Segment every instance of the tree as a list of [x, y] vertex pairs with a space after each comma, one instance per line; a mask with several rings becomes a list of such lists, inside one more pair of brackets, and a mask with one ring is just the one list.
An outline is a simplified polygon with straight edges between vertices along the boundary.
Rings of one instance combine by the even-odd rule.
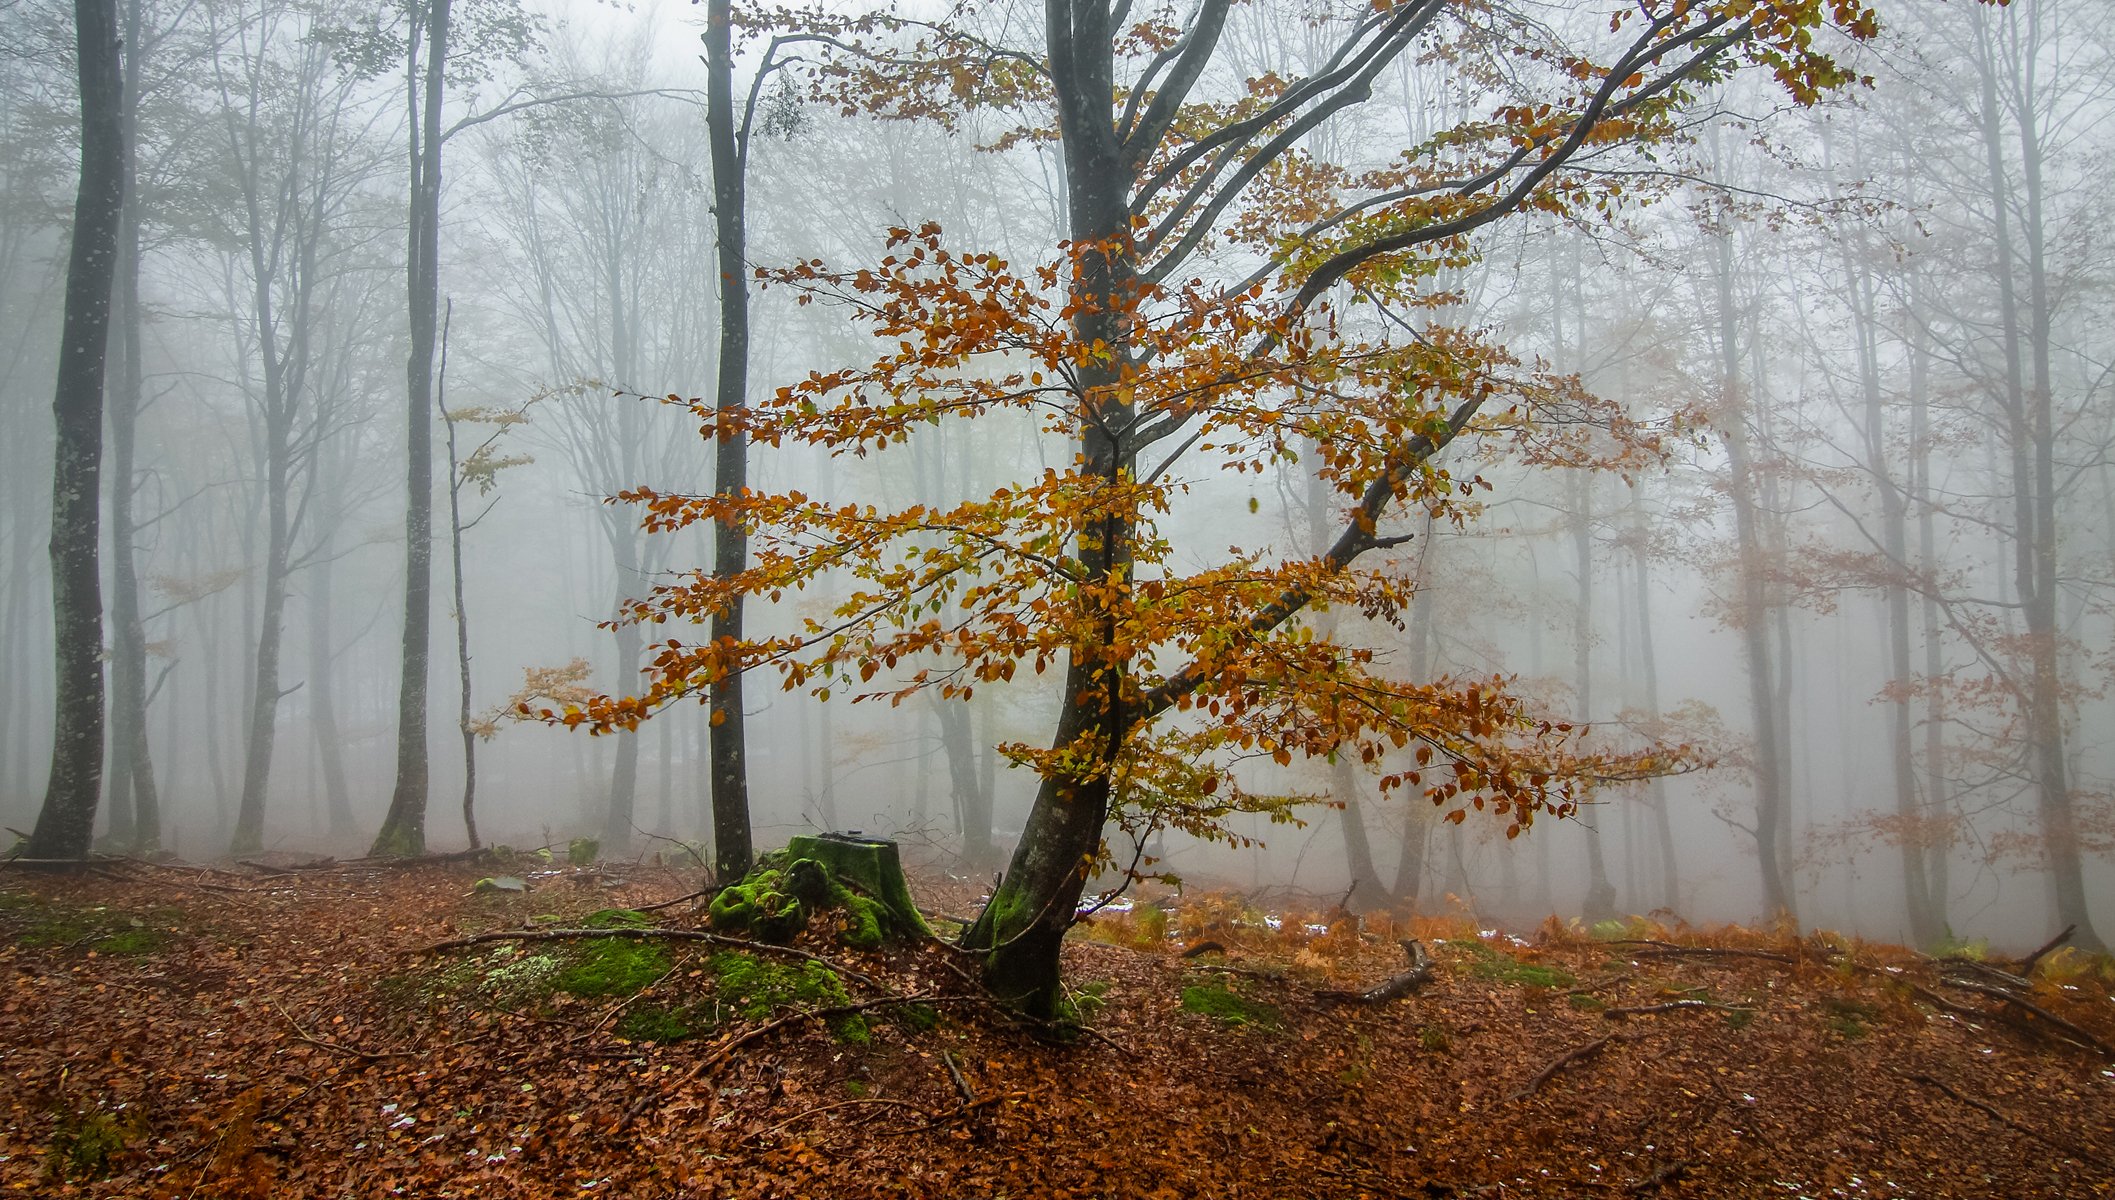
[[[1475, 256], [1475, 231], [1531, 206], [1581, 217], [1622, 203], [1619, 177], [1565, 171], [1671, 135], [1700, 88], [1745, 62], [1770, 69], [1796, 100], [1849, 81], [1810, 41], [1823, 16], [1808, 5], [1667, 3], [1615, 9], [1576, 46], [1526, 19], [1429, 0], [1329, 12], [1317, 18], [1340, 39], [1322, 68], [1304, 77], [1222, 81], [1210, 76], [1231, 3], [1205, 0], [1184, 23], [1162, 8], [1129, 25], [1098, 0], [1047, 0], [1045, 45], [1032, 52], [997, 46], [966, 30], [870, 20], [841, 27], [915, 37], [913, 46], [843, 59], [841, 94], [897, 115], [950, 118], [968, 104], [1048, 109], [1051, 126], [1032, 121], [1010, 141], [1054, 133], [1063, 156], [1068, 240], [1047, 260], [1018, 271], [998, 255], [949, 247], [937, 225], [895, 229], [878, 265], [841, 271], [810, 262], [764, 274], [807, 300], [846, 303], [878, 340], [869, 365], [810, 375], [744, 415], [693, 405], [716, 434], [874, 454], [944, 420], [1014, 413], [1072, 444], [1071, 461], [946, 511], [832, 503], [799, 493], [693, 496], [633, 490], [651, 529], [741, 520], [753, 527], [754, 563], [733, 581], [701, 573], [657, 589], [632, 617], [699, 619], [748, 594], [777, 598], [834, 571], [858, 582], [831, 618], [790, 633], [660, 647], [647, 690], [546, 714], [569, 724], [621, 729], [730, 672], [770, 665], [792, 686], [900, 699], [927, 688], [959, 696], [1027, 669], [1062, 672], [1058, 726], [1048, 748], [1006, 747], [1041, 777], [1036, 801], [1006, 874], [966, 939], [996, 994], [1034, 1014], [1055, 1011], [1060, 943], [1115, 821], [1142, 819], [1209, 834], [1237, 810], [1282, 814], [1299, 798], [1247, 793], [1229, 770], [1232, 757], [1350, 754], [1366, 761], [1414, 743], [1416, 765], [1381, 777], [1382, 789], [1418, 791], [1458, 822], [1472, 809], [1494, 813], [1516, 835], [1541, 815], [1569, 816], [1592, 783], [1668, 768], [1669, 749], [1584, 752], [1571, 725], [1541, 718], [1498, 679], [1397, 680], [1377, 671], [1372, 650], [1328, 641], [1292, 618], [1318, 604], [1398, 619], [1416, 586], [1386, 554], [1410, 540], [1382, 526], [1403, 507], [1464, 521], [1484, 484], [1435, 465], [1434, 456], [1462, 436], [1540, 467], [1643, 463], [1655, 439], [1613, 407], [1468, 331], [1415, 322], [1434, 270]], [[1344, 507], [1333, 542], [1317, 553], [1239, 548], [1201, 569], [1184, 569], [1164, 526], [1184, 496], [1212, 493], [1183, 463], [1256, 473], [1296, 453], [1304, 438]], [[1367, 100], [1378, 73], [1420, 45], [1486, 112], [1365, 170], [1317, 160], [1299, 147], [1304, 133]], [[1850, 35], [1869, 33], [1871, 14], [1847, 2], [1832, 17]]]
[[81, 162], [68, 271], [54, 409], [58, 432], [54, 466], [53, 517], [49, 548], [53, 585], [54, 645], [58, 689], [52, 763], [46, 795], [26, 851], [31, 857], [80, 858], [89, 848], [100, 795], [104, 746], [102, 612], [99, 572], [99, 491], [107, 340], [125, 189], [123, 94], [116, 0], [77, 0], [74, 6], [81, 115]]
[[404, 35], [380, 28], [353, 32], [339, 40], [349, 59], [371, 71], [391, 57], [405, 66], [410, 176], [406, 276], [410, 347], [406, 362], [406, 521], [405, 612], [401, 644], [396, 769], [390, 806], [370, 852], [376, 855], [413, 856], [424, 854], [429, 775], [427, 724], [432, 588], [432, 442], [434, 373], [440, 314], [438, 262], [442, 148], [446, 139], [464, 129], [549, 99], [523, 99], [518, 91], [499, 104], [444, 128], [441, 115], [450, 84], [486, 79], [496, 62], [517, 59], [537, 45], [538, 25], [509, 0], [465, 3], [463, 36], [452, 43], [453, 0], [427, 0], [409, 5]]

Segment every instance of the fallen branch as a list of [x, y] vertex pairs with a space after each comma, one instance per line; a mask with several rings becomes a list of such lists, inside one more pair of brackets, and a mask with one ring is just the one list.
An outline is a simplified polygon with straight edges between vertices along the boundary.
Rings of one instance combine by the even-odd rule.
[[2018, 1007], [2063, 1032], [2072, 1040], [2109, 1058], [2115, 1058], [2115, 1047], [2091, 1032], [2037, 1004], [2004, 988], [1962, 979], [1941, 979], [1943, 985], [1993, 997]]
[[2076, 931], [2076, 923], [2068, 926], [2046, 943], [2034, 951], [2020, 963], [2019, 974], [2024, 977], [2031, 976], [2035, 967], [2040, 960], [2068, 941]]
[[866, 1001], [814, 1009], [799, 1009], [746, 1030], [728, 1041], [689, 1073], [693, 1077], [722, 1063], [738, 1048], [793, 1023], [809, 1020], [824, 1020], [860, 1013], [882, 1007], [919, 1003], [934, 1004], [977, 999], [972, 997], [934, 993], [922, 993], [915, 995], [893, 995]]
[[1926, 1085], [1940, 1091], [1954, 1100], [1982, 1112], [1994, 1120], [2018, 1133], [2086, 1162], [2104, 1166], [2109, 1165], [2109, 1160], [2084, 1149], [2055, 1138], [2013, 1120], [1988, 1103], [1963, 1094], [1936, 1077], [1919, 1073], [1898, 1074], [1902, 1079]]
[[1605, 1019], [1616, 1019], [1631, 1016], [1681, 1010], [1708, 1009], [1743, 1012], [1756, 1012], [1755, 1008], [1746, 1006], [1725, 1004], [1707, 1000], [1690, 998], [1632, 1007], [1612, 1007], [1603, 1010], [1602, 1015]]
[[1407, 939], [1399, 942], [1410, 962], [1409, 969], [1373, 987], [1360, 991], [1333, 989], [1316, 991], [1316, 998], [1327, 1001], [1371, 1004], [1387, 1002], [1416, 990], [1432, 979], [1433, 960], [1417, 939]]
[[942, 1050], [942, 1061], [950, 1076], [955, 1089], [963, 1104], [973, 1104], [977, 1098], [972, 1088], [950, 1050]]
[[1728, 947], [1686, 946], [1653, 939], [1615, 939], [1603, 944], [1612, 945], [1631, 945], [1649, 947], [1638, 952], [1640, 957], [1736, 957], [1757, 959], [1796, 966], [1801, 960], [1796, 956], [1781, 952]]
[[747, 1135], [744, 1141], [755, 1141], [775, 1135], [798, 1123], [824, 1112], [856, 1106], [873, 1107], [882, 1106], [908, 1108], [918, 1111], [923, 1111], [919, 1106], [908, 1101], [869, 1097], [844, 1100], [820, 1105], [803, 1111], [766, 1129]]
[[1532, 1096], [1558, 1072], [1568, 1066], [1591, 1058], [1602, 1052], [1611, 1042], [1619, 1039], [1619, 1035], [1610, 1034], [1560, 1054], [1532, 1078], [1520, 1089], [1507, 1098], [1512, 1101], [1519, 1101]]
[[826, 957], [792, 947], [760, 942], [702, 931], [653, 927], [619, 927], [604, 929], [515, 930], [489, 932], [448, 940], [403, 953], [431, 953], [502, 941], [547, 941], [610, 938], [645, 940], [699, 941], [759, 952], [793, 957], [815, 962], [877, 990], [886, 990], [877, 980]]
[[381, 1061], [412, 1056], [412, 1051], [367, 1051], [311, 1035], [275, 1000], [268, 1002], [290, 1026], [296, 1039], [320, 1048], [366, 1061]]

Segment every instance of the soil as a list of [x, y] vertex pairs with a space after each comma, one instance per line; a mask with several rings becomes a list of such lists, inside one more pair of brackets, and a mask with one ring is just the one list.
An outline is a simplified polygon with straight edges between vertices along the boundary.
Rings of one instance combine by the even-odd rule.
[[[1097, 915], [1065, 950], [1079, 1030], [1020, 1026], [977, 996], [960, 954], [940, 941], [855, 952], [818, 921], [797, 945], [837, 966], [842, 993], [751, 1017], [717, 1002], [728, 945], [631, 933], [608, 978], [652, 967], [607, 995], [551, 990], [546, 966], [578, 952], [586, 937], [429, 949], [470, 933], [566, 930], [632, 908], [661, 929], [705, 929], [695, 876], [660, 867], [325, 864], [310, 869], [210, 868], [117, 861], [74, 874], [0, 873], [0, 1187], [35, 1196], [278, 1197], [1262, 1197], [2080, 1197], [2115, 1193], [2115, 1008], [2108, 962], [2057, 950], [2020, 981], [2014, 964], [1937, 959], [1829, 936], [1630, 924], [1588, 931], [1553, 921], [1531, 937], [1478, 928], [1468, 919], [1257, 913], [1232, 896]], [[1347, 997], [1405, 971], [1405, 938], [1430, 952], [1431, 978], [1382, 1003]], [[928, 879], [913, 889], [934, 912], [967, 915], [973, 890]], [[811, 960], [764, 951], [797, 976]], [[477, 885], [506, 873], [526, 891]]]

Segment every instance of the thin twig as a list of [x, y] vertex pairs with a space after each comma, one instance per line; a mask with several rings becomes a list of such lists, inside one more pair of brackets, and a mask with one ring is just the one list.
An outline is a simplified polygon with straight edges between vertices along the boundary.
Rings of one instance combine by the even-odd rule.
[[1706, 1009], [1715, 1009], [1738, 1012], [1756, 1012], [1754, 1007], [1726, 1004], [1700, 999], [1689, 998], [1633, 1007], [1613, 1007], [1603, 1010], [1602, 1017], [1609, 1019], [1679, 1010]]
[[1594, 1057], [1600, 1053], [1613, 1041], [1618, 1040], [1618, 1035], [1610, 1034], [1560, 1054], [1526, 1083], [1523, 1087], [1507, 1098], [1513, 1102], [1533, 1096], [1545, 1083], [1566, 1066]]
[[2013, 1120], [1988, 1103], [1963, 1094], [1936, 1077], [1920, 1073], [1907, 1073], [1897, 1077], [1934, 1088], [1959, 1102], [1982, 1112], [2001, 1124], [2023, 1135], [2087, 1162], [2105, 1166], [2109, 1164], [2107, 1159], [2084, 1149], [2055, 1138]]
[[2023, 1009], [2067, 1034], [2071, 1039], [2108, 1057], [2115, 1058], [2115, 1047], [2091, 1032], [2035, 1003], [2006, 989], [1963, 979], [1943, 979], [1944, 985], [1991, 996]]

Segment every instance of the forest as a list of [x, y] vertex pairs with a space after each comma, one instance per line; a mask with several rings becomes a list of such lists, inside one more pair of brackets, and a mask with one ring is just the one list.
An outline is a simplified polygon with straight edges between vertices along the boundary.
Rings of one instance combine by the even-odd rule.
[[0, 1062], [0, 1182], [35, 1194], [121, 1196], [2083, 1196], [2115, 1188], [2115, 774], [2115, 11], [2098, 0], [859, 0], [804, 6], [481, 0], [7, 0], [0, 9]]

